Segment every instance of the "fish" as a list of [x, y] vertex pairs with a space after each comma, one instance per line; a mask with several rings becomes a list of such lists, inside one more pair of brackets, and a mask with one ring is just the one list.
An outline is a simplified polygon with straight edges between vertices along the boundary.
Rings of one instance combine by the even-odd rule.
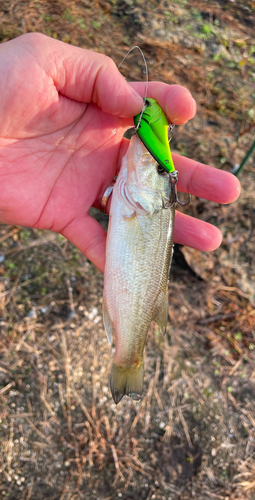
[[115, 342], [115, 350], [110, 377], [110, 387], [113, 399], [117, 405], [126, 394], [134, 400], [138, 400], [142, 397], [143, 381], [143, 353], [146, 339], [151, 322], [155, 320], [161, 333], [165, 333], [168, 315], [168, 282], [173, 250], [173, 238], [175, 211], [174, 203], [170, 207], [171, 187], [168, 176], [150, 154], [138, 137], [134, 135], [131, 140], [126, 154], [123, 158], [119, 174], [112, 195], [107, 239], [103, 297], [103, 317], [105, 330], [110, 344], [114, 334]]

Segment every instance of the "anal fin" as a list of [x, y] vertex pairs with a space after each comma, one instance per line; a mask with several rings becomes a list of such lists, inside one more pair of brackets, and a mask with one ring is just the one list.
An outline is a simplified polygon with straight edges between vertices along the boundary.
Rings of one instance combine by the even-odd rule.
[[103, 319], [105, 331], [110, 345], [111, 345], [112, 341], [113, 328], [112, 321], [109, 314], [105, 299], [103, 299]]
[[168, 316], [168, 310], [169, 306], [168, 295], [168, 287], [166, 287], [166, 290], [164, 296], [162, 291], [162, 300], [160, 304], [154, 320], [157, 324], [159, 328], [159, 332], [163, 335], [166, 333], [166, 329]]

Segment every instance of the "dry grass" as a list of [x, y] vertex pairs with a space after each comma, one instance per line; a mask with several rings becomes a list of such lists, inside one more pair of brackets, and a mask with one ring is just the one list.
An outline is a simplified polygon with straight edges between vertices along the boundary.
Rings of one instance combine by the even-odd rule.
[[[237, 204], [226, 207], [196, 199], [189, 207], [190, 214], [216, 224], [223, 231], [223, 246], [213, 254], [204, 254], [185, 248], [176, 248], [170, 287], [169, 325], [167, 335], [162, 339], [155, 328], [150, 331], [145, 354], [145, 383], [143, 400], [137, 404], [127, 399], [116, 407], [112, 401], [107, 384], [112, 352], [103, 331], [101, 308], [103, 277], [70, 243], [57, 235], [36, 230], [5, 226], [0, 226], [0, 384], [1, 498], [28, 500], [129, 499], [235, 499], [254, 498], [255, 398], [255, 379], [254, 196], [254, 165], [250, 162], [242, 176], [243, 193]], [[143, 48], [148, 62], [150, 78], [186, 85], [198, 99], [198, 115], [191, 123], [175, 132], [172, 146], [178, 151], [219, 167], [229, 168], [242, 159], [253, 137], [254, 79], [253, 43], [254, 9], [251, 2], [246, 10], [241, 2], [227, 2], [224, 10], [218, 2], [158, 2], [156, 8], [148, 2], [96, 2], [38, 1], [12, 2], [7, 0], [2, 3], [1, 39], [5, 41], [27, 31], [40, 31], [67, 42], [102, 51], [119, 62], [129, 46], [137, 43]], [[142, 65], [134, 54], [123, 66], [123, 71], [131, 79], [142, 79]]]

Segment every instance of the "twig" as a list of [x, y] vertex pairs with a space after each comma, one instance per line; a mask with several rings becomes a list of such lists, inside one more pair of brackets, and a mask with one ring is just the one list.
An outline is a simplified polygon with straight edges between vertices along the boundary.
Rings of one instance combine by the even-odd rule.
[[126, 493], [127, 490], [130, 484], [131, 480], [133, 476], [133, 473], [132, 469], [130, 469], [127, 480], [126, 481], [125, 485], [122, 491], [124, 492], [122, 493]]
[[40, 398], [46, 408], [50, 414], [51, 416], [55, 417], [54, 421], [58, 423], [59, 425], [58, 418], [57, 420], [55, 412], [52, 409], [50, 405], [47, 401], [45, 397], [42, 392], [42, 395], [41, 393]]
[[106, 414], [105, 416], [104, 414], [103, 419], [105, 423], [105, 427], [107, 436], [108, 443], [111, 439], [111, 429], [109, 420]]
[[252, 130], [255, 126], [255, 123], [252, 124], [242, 132], [240, 133], [239, 137], [241, 137]]
[[91, 413], [92, 415], [93, 421], [96, 421], [96, 392], [97, 394], [96, 385], [96, 369], [98, 365], [97, 360], [96, 349], [94, 350], [93, 365], [94, 369], [92, 373], [92, 395], [93, 393], [92, 400], [92, 404]]
[[121, 473], [118, 459], [116, 450], [113, 444], [110, 445], [112, 453], [114, 460], [116, 472], [116, 475], [112, 486], [116, 486], [118, 475], [124, 482], [125, 480], [125, 479], [122, 473]]
[[32, 495], [33, 489], [34, 480], [32, 476], [32, 478], [31, 483], [29, 487], [28, 492], [26, 499], [26, 500], [30, 500]]
[[64, 400], [62, 384], [60, 383], [58, 384], [59, 396], [60, 402], [62, 409], [63, 415], [66, 420], [67, 416]]
[[[143, 464], [139, 459], [134, 456], [127, 453], [123, 458], [122, 456], [122, 461], [126, 461], [130, 463], [133, 467], [133, 463], [137, 465], [140, 469], [140, 471], [144, 471], [141, 473], [148, 475], [150, 471], [151, 472], [154, 472], [154, 468], [153, 468], [146, 464]], [[148, 470], [148, 473], [145, 471]]]
[[242, 363], [243, 359], [241, 356], [239, 359], [230, 371], [229, 374], [229, 376], [232, 376], [234, 372], [235, 372], [240, 365]]
[[161, 411], [162, 409], [163, 411], [164, 407], [162, 403], [162, 401], [158, 392], [157, 388], [154, 385], [154, 395], [157, 401], [158, 405]]
[[164, 430], [165, 432], [162, 440], [167, 442], [168, 440], [169, 442], [172, 434], [173, 428], [173, 412], [171, 408], [169, 410], [168, 419], [168, 423], [165, 427]]
[[216, 330], [215, 328], [215, 332], [220, 336], [228, 341], [241, 356], [243, 354], [243, 350], [239, 347], [237, 341], [231, 337], [230, 333], [226, 334], [217, 328]]
[[146, 396], [145, 396], [140, 405], [140, 407], [137, 413], [131, 426], [130, 431], [133, 431], [135, 429], [138, 422], [140, 418], [144, 412], [144, 408], [146, 403]]
[[68, 278], [66, 278], [66, 283], [67, 283], [69, 299], [70, 309], [71, 313], [75, 313], [73, 298], [73, 288], [71, 286], [70, 279]]
[[11, 290], [10, 296], [7, 300], [5, 304], [6, 305], [7, 305], [16, 291], [18, 286], [19, 281], [22, 275], [24, 268], [24, 264], [22, 265], [17, 277], [16, 277], [15, 281]]
[[52, 443], [50, 439], [45, 436], [42, 432], [38, 430], [36, 426], [35, 426], [31, 420], [26, 417], [25, 417], [29, 424], [35, 432], [37, 432], [38, 435], [49, 444], [51, 445]]
[[224, 314], [220, 314], [208, 317], [201, 320], [197, 322], [197, 323], [201, 325], [205, 325], [210, 323], [215, 322], [222, 320], [231, 319], [237, 316], [238, 312], [237, 311], [235, 312]]
[[83, 410], [85, 416], [93, 429], [96, 430], [96, 426], [87, 409], [76, 390], [72, 386], [72, 392], [78, 401], [82, 410]]
[[[38, 280], [41, 280], [43, 277], [48, 276], [48, 272], [44, 272], [46, 273], [42, 273], [41, 275], [31, 279], [27, 280], [23, 282], [15, 288], [15, 292], [16, 291], [25, 286], [28, 284], [29, 284]], [[4, 292], [0, 293], [0, 298], [1, 298], [13, 292], [13, 288], [9, 289]]]
[[239, 318], [238, 317], [238, 322], [244, 319], [246, 319], [246, 318], [255, 314], [255, 309], [254, 309], [248, 313], [245, 314]]
[[28, 250], [30, 248], [41, 245], [46, 244], [52, 241], [56, 238], [56, 234], [55, 233], [53, 234], [43, 238], [41, 238], [31, 242], [27, 245], [21, 245], [14, 248], [10, 250], [5, 253], [5, 256], [24, 250]]
[[11, 419], [10, 426], [10, 435], [8, 443], [8, 451], [7, 458], [8, 474], [11, 479], [11, 475], [12, 471], [11, 468], [11, 464], [13, 456], [13, 440], [14, 432], [13, 419]]
[[146, 397], [147, 403], [147, 409], [145, 419], [145, 426], [144, 424], [145, 433], [149, 428], [151, 415], [150, 413], [151, 399], [153, 391], [155, 379], [153, 379], [155, 378], [151, 379]]
[[8, 373], [8, 371], [4, 368], [1, 366], [0, 367], [0, 371], [2, 371], [4, 373]]
[[67, 402], [67, 413], [68, 429], [69, 433], [72, 433], [72, 425], [71, 408], [70, 387], [70, 371], [69, 364], [70, 362], [67, 347], [66, 341], [65, 332], [62, 332], [62, 346], [64, 358], [65, 367], [66, 379], [66, 390], [67, 396], [66, 394]]
[[1, 243], [10, 237], [14, 234], [18, 232], [19, 230], [19, 228], [14, 228], [14, 229], [7, 234], [6, 234], [1, 238], [0, 239], [0, 243]]
[[17, 414], [12, 414], [12, 417], [10, 418], [17, 419], [21, 418], [23, 419], [25, 417], [29, 417], [30, 415], [30, 417], [34, 415], [33, 413], [15, 413]]
[[0, 390], [0, 395], [4, 393], [10, 389], [14, 384], [14, 382], [12, 382], [6, 385], [6, 386], [1, 389]]
[[47, 448], [51, 447], [51, 444], [34, 441], [31, 441], [31, 445], [32, 443], [35, 447], [43, 449], [47, 449]]
[[188, 428], [188, 427], [185, 420], [181, 409], [179, 407], [178, 411], [180, 419], [182, 423], [186, 438], [188, 443], [190, 447], [190, 448], [194, 448], [193, 447], [189, 433]]

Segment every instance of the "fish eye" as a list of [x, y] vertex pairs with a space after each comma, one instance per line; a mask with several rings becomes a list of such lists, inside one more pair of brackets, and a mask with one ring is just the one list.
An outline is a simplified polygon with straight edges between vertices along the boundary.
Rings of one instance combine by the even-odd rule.
[[167, 175], [167, 173], [163, 167], [161, 165], [157, 164], [156, 168], [159, 175], [163, 176]]

